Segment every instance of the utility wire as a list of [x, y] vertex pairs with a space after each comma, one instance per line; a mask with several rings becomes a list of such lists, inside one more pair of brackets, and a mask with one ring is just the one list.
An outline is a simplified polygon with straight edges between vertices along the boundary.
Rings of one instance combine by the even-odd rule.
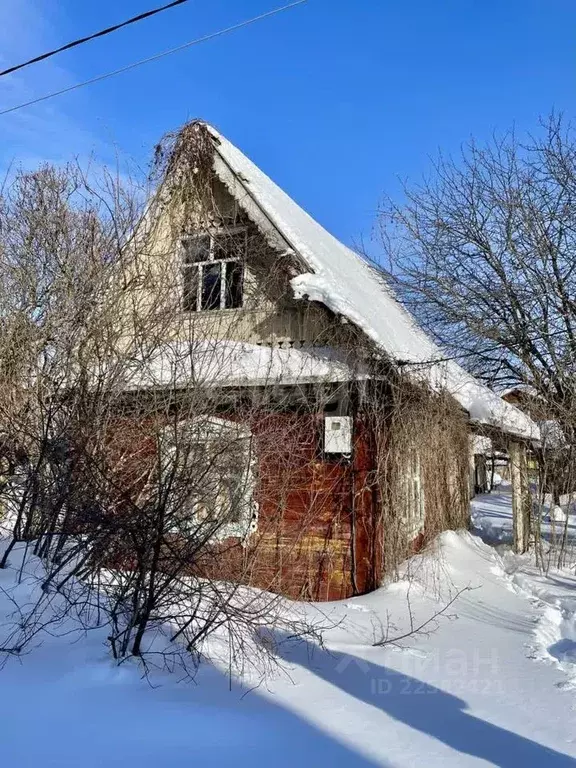
[[120, 29], [150, 17], [181, 4], [189, 1], [187, 0], [171, 0], [173, 1], [162, 6], [142, 13], [127, 20], [82, 38], [78, 39], [58, 48], [42, 54], [22, 63], [13, 66], [0, 72], [0, 77], [10, 74], [30, 65], [47, 59], [57, 54], [70, 49], [97, 38], [107, 35]]
[[290, 3], [233, 25], [195, 39], [184, 44], [167, 50], [118, 69], [37, 98], [1, 111], [0, 116], [5, 115], [26, 107], [106, 79], [133, 69], [147, 63], [152, 62], [195, 45], [215, 38], [250, 25], [256, 22], [307, 2], [307, 0], [297, 0]]

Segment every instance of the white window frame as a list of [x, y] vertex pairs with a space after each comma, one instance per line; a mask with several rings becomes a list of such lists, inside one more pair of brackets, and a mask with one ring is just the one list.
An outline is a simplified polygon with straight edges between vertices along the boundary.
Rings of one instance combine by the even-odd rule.
[[[258, 506], [254, 498], [256, 459], [253, 442], [253, 436], [251, 430], [246, 426], [233, 421], [211, 416], [199, 416], [189, 419], [181, 420], [175, 425], [166, 426], [162, 432], [161, 450], [170, 452], [171, 437], [176, 429], [177, 434], [182, 434], [190, 424], [194, 427], [192, 431], [196, 440], [200, 438], [206, 441], [221, 439], [222, 435], [228, 433], [234, 433], [235, 438], [247, 441], [245, 473], [242, 483], [241, 509], [238, 520], [226, 523], [219, 527], [214, 536], [215, 541], [230, 538], [239, 538], [244, 541], [257, 529], [258, 517]], [[182, 528], [178, 527], [174, 532], [182, 533]]]
[[[247, 227], [234, 227], [229, 229], [208, 230], [184, 236], [180, 239], [181, 249], [181, 266], [183, 274], [194, 269], [197, 270], [196, 303], [196, 310], [184, 310], [195, 313], [216, 311], [212, 309], [202, 309], [203, 274], [205, 266], [216, 263], [221, 265], [219, 306], [217, 311], [240, 309], [244, 303], [244, 273], [242, 277], [242, 284], [241, 288], [242, 296], [240, 307], [226, 308], [225, 304], [226, 296], [226, 287], [227, 263], [241, 264], [244, 271], [247, 252]], [[236, 235], [244, 232], [244, 251], [242, 257], [220, 258], [215, 258], [215, 243], [219, 237]], [[207, 259], [186, 263], [186, 256], [185, 243], [190, 241], [199, 240], [206, 237], [210, 239]], [[184, 279], [184, 291], [185, 289], [185, 277]]]

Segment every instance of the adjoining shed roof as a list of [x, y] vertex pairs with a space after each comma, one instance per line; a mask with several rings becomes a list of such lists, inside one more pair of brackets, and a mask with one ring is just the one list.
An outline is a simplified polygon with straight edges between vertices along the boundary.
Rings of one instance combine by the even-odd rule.
[[[442, 362], [443, 353], [417, 324], [410, 314], [398, 301], [392, 291], [363, 258], [335, 238], [307, 213], [236, 147], [211, 126], [207, 126], [215, 145], [214, 167], [217, 174], [248, 213], [278, 247], [293, 254], [305, 271], [293, 278], [291, 282], [295, 297], [321, 302], [336, 314], [343, 316], [355, 324], [393, 360], [428, 364], [419, 368], [415, 366], [415, 378], [425, 376], [434, 388], [445, 387], [469, 414], [472, 420], [498, 428], [507, 433], [529, 439], [539, 439], [538, 428], [530, 418], [479, 382], [454, 361]], [[429, 365], [428, 361], [439, 361]]]

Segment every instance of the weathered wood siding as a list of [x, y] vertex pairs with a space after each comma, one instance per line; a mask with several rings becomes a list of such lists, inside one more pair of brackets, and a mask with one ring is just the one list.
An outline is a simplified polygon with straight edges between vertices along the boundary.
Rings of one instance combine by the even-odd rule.
[[259, 480], [257, 494], [259, 517], [258, 529], [249, 544], [249, 557], [254, 555], [254, 566], [250, 583], [291, 597], [315, 600], [335, 600], [372, 590], [379, 581], [378, 514], [377, 494], [371, 484], [372, 454], [369, 432], [360, 420], [356, 420], [353, 456], [349, 458], [328, 458], [320, 454], [320, 440], [323, 416], [275, 414], [252, 425], [259, 454]]
[[[356, 419], [353, 455], [349, 458], [327, 457], [321, 453], [322, 414], [269, 413], [244, 421], [240, 415], [229, 414], [225, 416], [246, 424], [252, 431], [256, 456], [254, 497], [258, 507], [258, 523], [256, 529], [245, 542], [229, 539], [215, 545], [223, 555], [217, 559], [207, 558], [215, 570], [207, 575], [247, 584], [295, 598], [310, 600], [336, 600], [373, 590], [381, 578], [382, 551], [378, 495], [373, 480], [373, 456], [370, 432], [360, 419]], [[142, 421], [121, 419], [110, 442], [119, 471], [119, 484], [129, 496], [137, 497], [141, 490], [147, 467], [154, 462], [154, 440]]]

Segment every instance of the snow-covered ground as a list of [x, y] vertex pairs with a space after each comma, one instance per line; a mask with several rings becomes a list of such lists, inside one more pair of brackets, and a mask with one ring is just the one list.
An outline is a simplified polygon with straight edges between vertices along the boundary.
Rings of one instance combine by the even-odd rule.
[[568, 565], [561, 569], [547, 566], [545, 574], [536, 564], [534, 554], [514, 555], [508, 546], [512, 538], [512, 523], [510, 489], [504, 486], [499, 492], [479, 497], [472, 502], [472, 528], [486, 540], [496, 544], [502, 558], [502, 566], [513, 588], [520, 594], [527, 597], [536, 607], [540, 614], [535, 631], [536, 641], [534, 652], [536, 658], [553, 661], [566, 673], [567, 679], [564, 686], [573, 688], [576, 695], [576, 516], [573, 512], [573, 504], [564, 499], [562, 521], [554, 520], [554, 515], [543, 514], [542, 533], [545, 563], [552, 566], [556, 559], [553, 554], [557, 547], [553, 544], [560, 540], [566, 527], [567, 536], [566, 557]]
[[[497, 545], [502, 544], [510, 546], [512, 539], [511, 489], [509, 483], [502, 483], [494, 493], [479, 496], [472, 501], [471, 507], [473, 530], [479, 534], [485, 541]], [[553, 507], [550, 497], [547, 493], [540, 515], [542, 521], [541, 528], [542, 540], [548, 544], [558, 544], [562, 538], [566, 527], [569, 549], [574, 550], [573, 555], [576, 563], [576, 506], [574, 498], [566, 496], [561, 497], [561, 507]], [[570, 551], [566, 555], [572, 555]]]
[[[408, 561], [403, 580], [349, 601], [305, 607], [314, 617], [321, 611], [332, 628], [325, 632], [325, 648], [286, 640], [278, 648], [287, 669], [249, 693], [251, 681], [230, 683], [223, 669], [204, 664], [194, 683], [178, 681], [178, 674], [155, 673], [148, 682], [133, 663], [116, 666], [106, 656], [104, 629], [82, 636], [50, 637], [21, 659], [10, 658], [0, 673], [0, 760], [8, 768], [31, 766], [217, 766], [271, 765], [276, 766], [443, 766], [576, 766], [576, 719], [573, 662], [576, 579], [566, 572], [541, 576], [529, 559], [498, 552], [471, 534], [449, 532], [439, 538], [435, 551]], [[473, 507], [475, 524], [483, 534], [499, 520], [510, 519], [510, 497], [505, 493], [476, 498]], [[28, 598], [25, 583], [13, 593], [14, 571], [0, 572], [0, 585], [21, 603]], [[372, 644], [379, 638], [395, 639], [410, 629], [410, 614], [415, 625], [424, 624], [424, 632], [379, 648]], [[0, 595], [0, 612], [9, 613], [15, 605]], [[440, 616], [428, 623], [463, 588], [457, 600]]]

